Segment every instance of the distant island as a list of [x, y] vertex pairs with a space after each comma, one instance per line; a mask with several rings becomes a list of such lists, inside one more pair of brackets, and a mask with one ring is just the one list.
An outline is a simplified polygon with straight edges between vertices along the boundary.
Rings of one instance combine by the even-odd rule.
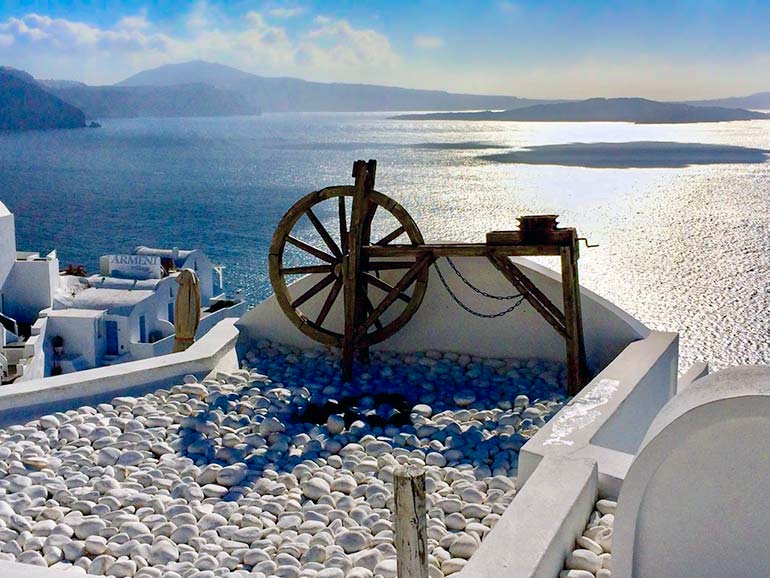
[[[4, 67], [0, 70], [12, 70], [14, 75], [82, 111], [88, 119], [152, 117], [209, 117], [257, 115], [263, 112], [363, 112], [372, 111], [413, 112], [398, 118], [416, 119], [569, 121], [620, 121], [644, 123], [709, 122], [766, 118], [762, 115], [742, 108], [770, 108], [770, 92], [722, 100], [672, 103], [635, 98], [619, 99], [591, 99], [586, 101], [529, 99], [512, 96], [466, 94], [365, 84], [312, 82], [296, 78], [259, 76], [223, 64], [201, 61], [191, 61], [165, 65], [135, 74], [114, 85], [92, 86], [75, 80], [59, 79], [36, 79], [24, 72]], [[416, 111], [434, 111], [429, 114], [417, 114]]]
[[730, 108], [736, 108], [770, 110], [770, 91], [739, 97], [731, 97], [718, 99], [691, 101], [685, 101], [684, 104], [689, 104], [699, 106], [716, 106]]
[[10, 131], [81, 128], [86, 126], [84, 112], [42, 89], [31, 76], [23, 72], [5, 67], [0, 67], [0, 131]]
[[646, 124], [692, 123], [763, 119], [770, 118], [770, 114], [741, 109], [709, 106], [697, 106], [679, 103], [661, 102], [640, 98], [593, 98], [581, 101], [544, 104], [502, 111], [464, 112], [399, 115], [391, 118], [402, 120], [457, 120], [480, 121], [521, 121], [544, 122], [626, 122]]

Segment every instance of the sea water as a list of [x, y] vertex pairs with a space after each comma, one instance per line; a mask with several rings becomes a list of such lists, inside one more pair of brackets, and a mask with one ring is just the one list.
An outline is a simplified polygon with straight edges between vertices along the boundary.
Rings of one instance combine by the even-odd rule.
[[[90, 273], [97, 269], [100, 254], [127, 252], [138, 245], [203, 249], [215, 263], [224, 265], [227, 290], [240, 289], [253, 304], [271, 295], [266, 259], [273, 230], [284, 212], [305, 193], [333, 184], [349, 184], [353, 160], [377, 158], [377, 189], [399, 201], [416, 220], [426, 241], [482, 241], [487, 230], [515, 228], [517, 214], [558, 213], [563, 226], [573, 226], [597, 248], [581, 247], [580, 282], [621, 307], [654, 329], [680, 331], [683, 367], [702, 358], [717, 367], [741, 363], [770, 363], [770, 161], [756, 149], [770, 151], [770, 121], [672, 125], [637, 125], [625, 123], [553, 123], [401, 121], [379, 114], [268, 114], [258, 117], [183, 119], [104, 119], [102, 128], [0, 135], [0, 199], [15, 213], [19, 250], [58, 251], [62, 266], [83, 264]], [[608, 164], [601, 148], [525, 149], [546, 145], [601, 142], [636, 143]], [[512, 152], [526, 153], [501, 163], [483, 158]], [[670, 142], [741, 147], [676, 147]]]

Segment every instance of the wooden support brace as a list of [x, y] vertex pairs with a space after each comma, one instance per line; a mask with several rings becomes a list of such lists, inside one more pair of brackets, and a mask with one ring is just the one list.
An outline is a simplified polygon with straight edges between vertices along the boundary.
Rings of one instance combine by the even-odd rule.
[[425, 487], [425, 473], [423, 469], [413, 466], [401, 466], [394, 471], [395, 517], [395, 528], [394, 539], [397, 556], [397, 576], [405, 578], [428, 578], [427, 539], [427, 525]]
[[509, 258], [490, 254], [487, 259], [506, 277], [524, 297], [562, 337], [567, 338], [567, 332], [564, 322], [564, 316], [556, 307], [524, 274]]

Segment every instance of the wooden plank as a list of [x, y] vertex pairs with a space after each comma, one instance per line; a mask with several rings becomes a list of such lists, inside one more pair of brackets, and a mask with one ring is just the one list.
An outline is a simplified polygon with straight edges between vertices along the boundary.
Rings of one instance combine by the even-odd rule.
[[467, 244], [455, 243], [453, 244], [426, 244], [416, 245], [390, 244], [386, 246], [373, 245], [363, 248], [364, 253], [370, 258], [382, 258], [415, 257], [422, 253], [429, 252], [434, 254], [436, 258], [443, 257], [485, 257], [489, 254], [505, 256], [560, 256], [560, 247], [552, 245], [509, 245], [491, 246], [484, 243], [473, 243]]
[[567, 334], [566, 342], [567, 366], [567, 387], [569, 395], [576, 395], [582, 389], [586, 379], [586, 364], [581, 311], [577, 262], [578, 254], [576, 241], [571, 247], [562, 247], [561, 262], [563, 295]]
[[425, 473], [423, 469], [413, 466], [400, 466], [394, 472], [395, 523], [394, 542], [397, 553], [397, 576], [405, 578], [428, 578], [427, 537], [427, 526], [425, 484]]
[[563, 324], [549, 309], [543, 302], [548, 302], [551, 307], [556, 307], [538, 290], [532, 292], [530, 288], [522, 282], [520, 270], [506, 257], [501, 257], [494, 255], [489, 255], [488, 258], [493, 265], [506, 277], [527, 300], [556, 331], [566, 339], [567, 335], [566, 330]]

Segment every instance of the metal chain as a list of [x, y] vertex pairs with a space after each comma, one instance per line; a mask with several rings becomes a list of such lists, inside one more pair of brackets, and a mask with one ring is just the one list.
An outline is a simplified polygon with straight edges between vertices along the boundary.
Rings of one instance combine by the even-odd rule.
[[[452, 299], [465, 311], [475, 316], [488, 319], [501, 317], [515, 310], [525, 300], [523, 295], [508, 297], [489, 296], [492, 298], [499, 299], [511, 299], [518, 298], [518, 300], [510, 307], [500, 312], [492, 314], [487, 314], [476, 311], [464, 304], [456, 295], [452, 290], [445, 279], [438, 265], [435, 261], [434, 266], [439, 277], [444, 287]], [[473, 289], [484, 296], [490, 295], [474, 287], [463, 278], [458, 271], [458, 275]], [[457, 271], [452, 264], [453, 270]], [[447, 259], [452, 265], [451, 260]]]
[[461, 273], [449, 256], [445, 258], [455, 273], [463, 282], [466, 285], [475, 292], [490, 299], [499, 300], [511, 300], [518, 299], [523, 296], [519, 293], [508, 296], [499, 296], [488, 293], [476, 287]]

